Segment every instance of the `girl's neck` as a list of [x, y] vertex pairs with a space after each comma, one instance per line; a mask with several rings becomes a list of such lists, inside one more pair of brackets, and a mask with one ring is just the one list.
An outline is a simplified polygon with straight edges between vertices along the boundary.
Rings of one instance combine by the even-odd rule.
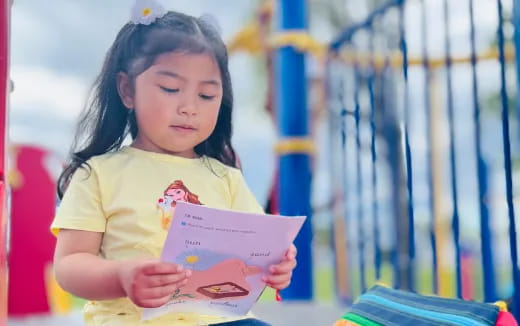
[[193, 148], [183, 151], [178, 152], [170, 151], [159, 146], [150, 141], [146, 141], [137, 137], [130, 146], [134, 148], [139, 149], [145, 151], [181, 157], [190, 159], [199, 158], [200, 156], [196, 154]]

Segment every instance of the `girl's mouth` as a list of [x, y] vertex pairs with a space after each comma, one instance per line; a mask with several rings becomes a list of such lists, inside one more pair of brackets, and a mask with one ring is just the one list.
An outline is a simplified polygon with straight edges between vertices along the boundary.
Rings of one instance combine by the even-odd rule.
[[169, 127], [175, 130], [175, 131], [182, 132], [191, 132], [196, 130], [196, 128], [190, 125], [172, 125]]

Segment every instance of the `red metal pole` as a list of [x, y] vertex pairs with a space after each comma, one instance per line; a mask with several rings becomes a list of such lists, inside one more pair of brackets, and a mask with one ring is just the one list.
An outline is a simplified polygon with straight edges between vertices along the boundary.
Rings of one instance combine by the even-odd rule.
[[9, 32], [10, 6], [10, 0], [0, 0], [0, 326], [5, 326], [7, 323], [7, 266], [8, 239], [7, 234], [8, 230], [7, 225], [8, 213], [6, 207], [6, 194], [5, 163], [6, 157], [5, 153], [6, 143], [6, 118], [8, 102], [8, 96], [10, 89], [10, 84], [8, 74], [8, 67], [9, 61], [8, 54]]

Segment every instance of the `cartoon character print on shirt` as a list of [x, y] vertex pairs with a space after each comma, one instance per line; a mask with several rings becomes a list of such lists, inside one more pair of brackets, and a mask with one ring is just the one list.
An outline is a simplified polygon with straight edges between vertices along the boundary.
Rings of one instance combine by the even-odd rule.
[[162, 197], [157, 201], [157, 206], [161, 212], [161, 226], [164, 230], [168, 230], [172, 219], [174, 210], [177, 202], [180, 201], [199, 205], [203, 205], [199, 200], [197, 195], [193, 193], [184, 185], [183, 181], [179, 180], [175, 180], [172, 184], [170, 184], [164, 192]]
[[150, 221], [153, 221], [153, 230], [157, 231], [156, 227], [160, 225], [159, 232], [154, 232], [152, 236], [147, 236], [144, 240], [135, 245], [135, 249], [139, 250], [143, 257], [152, 258], [159, 258], [167, 236], [167, 232], [170, 226], [177, 201], [192, 203], [192, 204], [203, 205], [199, 200], [197, 195], [191, 192], [185, 184], [180, 180], [176, 180], [163, 191], [162, 196], [155, 202], [156, 212], [158, 215], [152, 220], [147, 220], [146, 230], [150, 231]]

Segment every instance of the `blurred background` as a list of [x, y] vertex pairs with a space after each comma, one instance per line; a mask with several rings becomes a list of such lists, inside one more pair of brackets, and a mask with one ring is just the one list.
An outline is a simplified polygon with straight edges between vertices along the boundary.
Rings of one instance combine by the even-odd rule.
[[[359, 294], [378, 282], [423, 293], [488, 301], [508, 299], [517, 307], [515, 284], [519, 286], [515, 216], [518, 201], [519, 135], [518, 69], [516, 47], [520, 11], [513, 0], [410, 0], [406, 1], [368, 0], [226, 0], [224, 4], [215, 0], [160, 1], [166, 8], [197, 16], [213, 14], [230, 51], [230, 65], [235, 97], [233, 143], [241, 160], [245, 178], [259, 202], [271, 213], [310, 215], [308, 229], [299, 236], [300, 260], [298, 276], [281, 303], [260, 301], [255, 313], [276, 325], [332, 325]], [[81, 301], [60, 291], [50, 273], [54, 240], [47, 231], [55, 209], [55, 182], [66, 159], [76, 123], [107, 50], [121, 26], [128, 21], [133, 1], [14, 0], [11, 8], [10, 75], [12, 82], [8, 115], [8, 180], [11, 187], [9, 325], [81, 325]], [[301, 77], [293, 84], [287, 76]]]

